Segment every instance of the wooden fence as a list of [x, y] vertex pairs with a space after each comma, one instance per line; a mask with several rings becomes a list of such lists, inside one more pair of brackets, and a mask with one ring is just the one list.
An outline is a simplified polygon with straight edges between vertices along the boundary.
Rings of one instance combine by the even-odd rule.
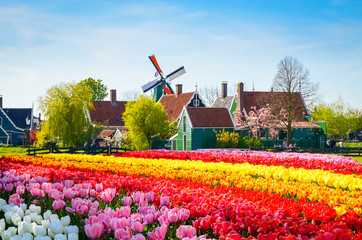
[[89, 154], [93, 155], [100, 154], [117, 154], [115, 153], [130, 151], [129, 149], [123, 148], [118, 148], [109, 146], [107, 147], [87, 148], [76, 148], [72, 147], [68, 148], [51, 148], [53, 147], [47, 148], [28, 148], [27, 153], [28, 151], [28, 155], [32, 155], [33, 156], [37, 154], [43, 154], [56, 153], [63, 154], [61, 153], [78, 154]]
[[350, 156], [360, 156], [362, 151], [361, 147], [346, 147], [338, 148], [340, 147], [330, 148], [320, 148], [322, 149], [314, 148], [306, 148], [293, 150], [288, 148], [275, 148], [260, 146], [262, 147], [250, 147], [249, 150], [263, 151], [282, 152], [301, 152], [320, 153], [324, 153], [328, 154], [328, 153], [341, 155]]

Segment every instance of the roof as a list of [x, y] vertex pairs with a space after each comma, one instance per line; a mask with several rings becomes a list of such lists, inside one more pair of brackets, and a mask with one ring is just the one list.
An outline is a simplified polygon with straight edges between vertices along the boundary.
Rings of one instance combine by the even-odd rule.
[[234, 123], [231, 117], [230, 111], [226, 108], [220, 108], [200, 107], [190, 107], [186, 108], [187, 112], [193, 127], [204, 127], [227, 128], [234, 128]]
[[102, 130], [98, 135], [96, 138], [99, 139], [106, 139], [104, 138], [108, 137], [113, 134], [116, 130]]
[[125, 110], [125, 106], [127, 102], [128, 101], [116, 101], [116, 102], [112, 104], [111, 101], [93, 101], [94, 111], [93, 109], [90, 113], [91, 120], [94, 122], [98, 122], [102, 124], [107, 124], [110, 126], [124, 126], [124, 123], [122, 119], [122, 116]]
[[[270, 92], [248, 91], [244, 91], [243, 93], [244, 107], [248, 114], [251, 110], [253, 106], [255, 106], [259, 108], [264, 105], [269, 103], [272, 107], [273, 103], [269, 101], [273, 98], [273, 101], [278, 100], [281, 104], [280, 103], [281, 106], [284, 101], [285, 103], [288, 96], [288, 92]], [[294, 100], [293, 104], [296, 120], [303, 120], [303, 111], [306, 116], [308, 112], [306, 108], [303, 100], [299, 92], [294, 92], [293, 95]], [[280, 109], [277, 109], [276, 113], [277, 111], [279, 114], [281, 107], [280, 105]]]
[[216, 108], [222, 107], [227, 108], [229, 108], [230, 110], [234, 97], [235, 96], [228, 96], [224, 98], [222, 97], [217, 97], [211, 106], [211, 107]]
[[30, 108], [3, 108], [3, 110], [6, 114], [11, 120], [15, 125], [16, 127], [24, 129], [30, 126], [26, 124], [26, 121], [27, 117], [30, 121], [31, 119], [32, 109]]
[[186, 106], [193, 96], [195, 92], [188, 92], [186, 93], [182, 93], [178, 95], [176, 94], [163, 95], [159, 101], [164, 107], [165, 112], [166, 111], [168, 118], [169, 121], [174, 121], [178, 118], [182, 111], [184, 107], [185, 106]]

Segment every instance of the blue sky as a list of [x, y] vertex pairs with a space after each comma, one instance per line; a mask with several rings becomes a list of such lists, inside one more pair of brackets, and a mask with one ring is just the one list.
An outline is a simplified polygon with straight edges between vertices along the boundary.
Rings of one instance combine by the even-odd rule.
[[118, 100], [122, 100], [122, 91], [140, 90], [142, 85], [153, 79], [155, 71], [147, 56], [155, 54], [163, 72], [168, 73], [183, 65], [187, 73], [172, 82], [173, 86], [178, 83], [183, 84], [184, 91], [194, 91], [196, 86], [220, 86], [222, 81], [226, 81], [230, 84], [244, 82], [246, 90], [264, 91], [270, 89], [279, 61], [286, 56], [295, 57], [309, 69], [312, 82], [319, 82], [324, 101], [329, 103], [335, 101], [340, 96], [353, 107], [362, 109], [362, 1], [346, 1], [342, 0], [322, 1], [281, 0], [217, 1], [87, 1], [80, 0], [64, 1], [28, 0], [18, 1], [0, 0], [0, 93], [3, 97], [3, 107], [31, 107], [33, 101], [37, 107], [37, 98], [45, 95], [47, 89], [62, 82], [76, 82], [89, 77], [102, 80], [109, 89], [117, 89]]

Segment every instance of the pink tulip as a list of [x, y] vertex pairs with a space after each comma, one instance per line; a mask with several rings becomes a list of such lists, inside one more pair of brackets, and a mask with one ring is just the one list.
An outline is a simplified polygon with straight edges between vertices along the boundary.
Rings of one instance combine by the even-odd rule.
[[99, 223], [95, 223], [91, 225], [85, 225], [84, 227], [86, 235], [91, 239], [95, 239], [100, 237], [103, 233], [103, 224]]
[[154, 220], [153, 214], [147, 214], [145, 215], [144, 216], [144, 220], [143, 218], [144, 223], [151, 224], [155, 221]]
[[52, 204], [53, 209], [56, 211], [63, 209], [66, 205], [66, 203], [62, 200], [55, 200]]
[[178, 211], [178, 216], [180, 221], [184, 222], [188, 220], [190, 216], [190, 211], [188, 209], [182, 208]]
[[51, 183], [43, 183], [41, 187], [42, 190], [48, 193], [53, 189], [53, 184]]
[[98, 219], [101, 223], [102, 222], [106, 229], [106, 230], [110, 228], [111, 224], [111, 219], [109, 215], [104, 213], [100, 213], [102, 214], [99, 214]]
[[93, 189], [92, 188], [89, 192], [90, 196], [92, 197], [96, 197], [97, 195], [97, 191]]
[[80, 188], [79, 192], [81, 196], [81, 197], [86, 198], [87, 198], [89, 193], [89, 189], [83, 189], [85, 188], [81, 189]]
[[161, 196], [160, 199], [160, 206], [164, 206], [169, 207], [170, 205], [170, 198], [167, 196]]
[[30, 193], [31, 193], [33, 197], [39, 197], [44, 198], [45, 196], [45, 192], [42, 190], [38, 188], [34, 188], [32, 189], [31, 189]]
[[48, 194], [49, 196], [50, 197], [55, 200], [63, 200], [64, 198], [64, 194], [60, 191], [58, 190], [53, 188]]
[[151, 191], [151, 192], [146, 193], [145, 196], [147, 201], [151, 203], [153, 202], [156, 196], [156, 193], [155, 193]]
[[141, 214], [137, 213], [133, 214], [130, 216], [130, 218], [132, 221], [137, 221], [142, 222], [142, 218], [143, 219]]
[[116, 193], [116, 189], [114, 188], [108, 188], [100, 194], [100, 198], [106, 203], [110, 203], [113, 199], [114, 198]]
[[139, 233], [143, 232], [145, 227], [145, 224], [141, 224], [141, 222], [137, 221], [136, 221], [131, 224], [131, 228], [134, 232]]
[[102, 192], [103, 190], [103, 185], [101, 182], [100, 184], [96, 184], [95, 186], [95, 190], [98, 192]]
[[181, 225], [177, 230], [176, 235], [177, 237], [182, 239], [185, 238], [191, 238], [195, 236], [196, 234], [196, 228], [192, 227], [194, 226], [185, 225]]
[[115, 235], [116, 239], [121, 240], [130, 240], [132, 237], [132, 230], [128, 227], [125, 228], [127, 229], [121, 229], [123, 228], [118, 229], [115, 231]]
[[168, 212], [167, 217], [168, 217], [168, 221], [171, 223], [174, 223], [178, 221], [178, 213], [177, 208], [175, 208]]
[[76, 209], [75, 209], [78, 215], [82, 216], [86, 214], [88, 211], [88, 207], [85, 205], [78, 205]]
[[154, 231], [150, 232], [148, 232], [148, 238], [151, 240], [163, 240], [165, 238], [167, 231], [167, 226], [166, 224], [162, 224], [161, 226], [156, 228]]
[[145, 240], [145, 237], [141, 234], [137, 234], [133, 236], [132, 236], [131, 240]]
[[68, 200], [70, 200], [74, 198], [75, 194], [75, 192], [71, 189], [65, 189], [63, 193], [64, 194], [64, 198]]
[[113, 231], [116, 231], [118, 229], [126, 229], [126, 227], [130, 227], [129, 221], [125, 218], [124, 217], [120, 218], [113, 218], [111, 222], [111, 227]]
[[15, 193], [17, 194], [14, 194], [10, 195], [9, 200], [9, 204], [13, 204], [19, 206], [20, 206], [20, 204], [24, 202], [24, 199], [21, 199], [19, 195], [20, 194]]
[[65, 186], [61, 183], [55, 183], [53, 184], [53, 188], [54, 188], [60, 191], [63, 191], [64, 187]]
[[130, 217], [131, 213], [131, 208], [128, 206], [124, 206], [119, 209], [117, 209], [117, 213], [118, 217], [123, 217], [127, 218]]
[[140, 204], [145, 201], [145, 194], [142, 192], [136, 192], [132, 194], [132, 197], [135, 203], [136, 202], [138, 204]]
[[6, 184], [4, 190], [7, 192], [11, 192], [13, 190], [14, 186], [13, 184], [9, 183], [10, 184]]
[[23, 195], [25, 191], [25, 187], [22, 185], [20, 185], [16, 187], [16, 193], [20, 195]]
[[132, 198], [130, 197], [123, 197], [122, 200], [123, 205], [126, 206], [131, 206], [132, 204]]
[[66, 188], [71, 188], [73, 186], [74, 182], [73, 180], [67, 180], [63, 181], [63, 183]]

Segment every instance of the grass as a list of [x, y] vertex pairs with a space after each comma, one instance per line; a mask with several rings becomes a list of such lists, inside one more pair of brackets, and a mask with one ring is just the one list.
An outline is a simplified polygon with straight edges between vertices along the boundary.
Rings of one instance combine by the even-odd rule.
[[1, 156], [18, 155], [26, 155], [27, 153], [27, 148], [15, 147], [0, 147], [0, 158]]
[[352, 156], [352, 158], [356, 160], [361, 163], [362, 163], [362, 156]]

